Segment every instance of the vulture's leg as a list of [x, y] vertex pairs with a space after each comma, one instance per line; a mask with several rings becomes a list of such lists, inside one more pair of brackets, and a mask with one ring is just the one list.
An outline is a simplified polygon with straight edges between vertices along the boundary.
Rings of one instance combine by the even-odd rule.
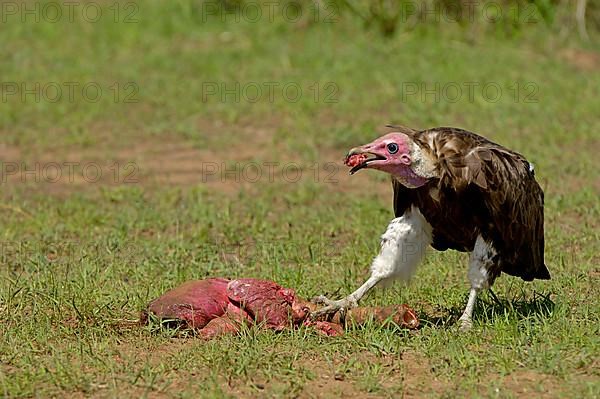
[[459, 319], [461, 331], [469, 330], [472, 326], [472, 316], [477, 296], [481, 290], [489, 288], [493, 282], [494, 278], [493, 272], [489, 269], [494, 265], [497, 253], [491, 243], [487, 243], [481, 236], [478, 236], [473, 250], [470, 255], [468, 277], [471, 284], [471, 288], [468, 301], [462, 316]]
[[322, 296], [315, 298], [314, 301], [327, 306], [311, 314], [313, 318], [346, 310], [355, 307], [365, 294], [382, 281], [389, 281], [399, 278], [407, 281], [414, 273], [427, 248], [431, 243], [431, 227], [417, 208], [411, 207], [400, 217], [396, 218], [391, 221], [381, 239], [381, 248], [377, 257], [373, 261], [371, 267], [371, 275], [368, 280], [355, 291], [343, 299], [334, 301]]
[[460, 331], [467, 331], [471, 329], [472, 325], [472, 315], [477, 295], [479, 290], [475, 288], [471, 288], [469, 295], [468, 301], [464, 311], [462, 315], [459, 319], [460, 325]]

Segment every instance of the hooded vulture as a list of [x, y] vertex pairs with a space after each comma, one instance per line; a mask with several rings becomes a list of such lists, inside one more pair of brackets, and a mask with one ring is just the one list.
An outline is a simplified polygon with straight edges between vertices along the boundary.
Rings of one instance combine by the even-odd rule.
[[483, 289], [489, 288], [502, 272], [528, 281], [551, 278], [544, 261], [543, 191], [535, 179], [533, 166], [523, 156], [481, 136], [458, 128], [440, 127], [420, 131], [401, 126], [387, 126], [395, 130], [369, 143], [350, 150], [345, 160], [351, 174], [363, 169], [375, 169], [391, 175], [394, 195], [394, 217], [381, 238], [381, 250], [372, 262], [370, 279], [346, 298], [334, 301], [321, 296], [315, 299], [326, 306], [315, 313], [316, 317], [354, 307], [368, 291], [379, 283], [396, 279], [410, 279], [429, 245], [439, 251], [451, 249], [470, 253], [468, 275], [471, 287], [468, 302], [459, 321], [462, 329], [469, 329], [472, 324], [472, 315], [477, 295]]

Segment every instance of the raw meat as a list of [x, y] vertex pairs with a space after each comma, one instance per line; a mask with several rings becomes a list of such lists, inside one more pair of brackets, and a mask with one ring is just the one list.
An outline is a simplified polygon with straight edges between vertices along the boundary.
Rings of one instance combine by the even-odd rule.
[[152, 314], [161, 320], [170, 320], [183, 323], [188, 327], [197, 330], [200, 337], [210, 339], [221, 335], [237, 333], [243, 324], [257, 324], [276, 331], [301, 325], [311, 326], [324, 335], [335, 336], [343, 334], [345, 322], [360, 325], [370, 321], [380, 324], [390, 321], [407, 328], [418, 328], [419, 322], [414, 311], [404, 304], [384, 307], [359, 307], [348, 311], [345, 321], [337, 314], [329, 320], [311, 320], [309, 316], [311, 311], [316, 309], [316, 305], [297, 297], [294, 289], [284, 288], [272, 281], [248, 278], [233, 280], [221, 278], [210, 278], [203, 280], [189, 281], [167, 292], [150, 303], [140, 319], [146, 324], [148, 320], [148, 315]]

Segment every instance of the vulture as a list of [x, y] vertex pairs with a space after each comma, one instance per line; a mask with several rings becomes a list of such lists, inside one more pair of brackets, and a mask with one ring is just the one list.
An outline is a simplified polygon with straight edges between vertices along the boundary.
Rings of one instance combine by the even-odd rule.
[[439, 251], [451, 249], [470, 253], [467, 276], [470, 283], [470, 290], [467, 303], [459, 322], [462, 331], [472, 327], [472, 315], [478, 293], [484, 289], [490, 288], [501, 272], [530, 281], [537, 279], [550, 279], [550, 274], [544, 262], [544, 193], [535, 178], [533, 165], [521, 155], [474, 133], [459, 128], [441, 127], [418, 131], [407, 127], [387, 125], [394, 130], [368, 144], [350, 150], [345, 160], [351, 174], [363, 169], [374, 169], [391, 174], [393, 189], [393, 205], [395, 214], [381, 238], [380, 253], [373, 259], [368, 280], [354, 292], [340, 300], [331, 300], [324, 296], [315, 297], [316, 302], [327, 305], [313, 314], [320, 316], [353, 308], [369, 290], [378, 284], [400, 278], [406, 280], [412, 276], [429, 246]]

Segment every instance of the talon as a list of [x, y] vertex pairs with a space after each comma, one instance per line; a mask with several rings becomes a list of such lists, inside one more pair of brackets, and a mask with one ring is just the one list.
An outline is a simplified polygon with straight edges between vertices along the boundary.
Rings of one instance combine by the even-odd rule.
[[326, 296], [322, 295], [320, 295], [313, 297], [311, 300], [312, 303], [322, 305], [332, 305], [330, 304], [334, 301], [329, 300]]
[[323, 308], [316, 311], [312, 312], [310, 316], [313, 320], [325, 316], [329, 316], [334, 314], [340, 311], [340, 318], [344, 319], [347, 311], [352, 308], [357, 307], [357, 301], [353, 298], [348, 297], [341, 300], [333, 301], [323, 296], [320, 296], [313, 298], [313, 302], [328, 305]]
[[314, 319], [318, 319], [324, 316], [328, 316], [336, 313], [339, 309], [334, 306], [330, 305], [313, 312], [310, 313], [310, 318], [314, 320]]

